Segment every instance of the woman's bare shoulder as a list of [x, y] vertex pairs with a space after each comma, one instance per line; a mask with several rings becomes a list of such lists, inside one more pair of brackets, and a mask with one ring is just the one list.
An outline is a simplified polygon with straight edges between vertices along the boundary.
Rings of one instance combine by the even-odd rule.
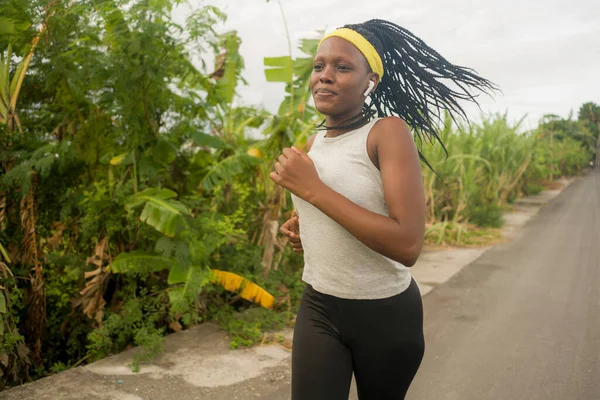
[[373, 144], [377, 150], [378, 149], [391, 145], [414, 143], [414, 141], [409, 126], [403, 119], [393, 116], [382, 118], [376, 122], [372, 129], [371, 135], [373, 138]]

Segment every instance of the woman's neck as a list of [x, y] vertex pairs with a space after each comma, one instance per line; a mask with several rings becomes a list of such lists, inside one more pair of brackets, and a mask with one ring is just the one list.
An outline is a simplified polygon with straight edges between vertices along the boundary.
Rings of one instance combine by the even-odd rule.
[[343, 115], [330, 116], [326, 116], [325, 124], [328, 129], [326, 135], [328, 137], [336, 137], [351, 131], [356, 128], [350, 127], [348, 128], [336, 129], [337, 126], [346, 126], [358, 121], [364, 116], [360, 110], [356, 112], [350, 113]]

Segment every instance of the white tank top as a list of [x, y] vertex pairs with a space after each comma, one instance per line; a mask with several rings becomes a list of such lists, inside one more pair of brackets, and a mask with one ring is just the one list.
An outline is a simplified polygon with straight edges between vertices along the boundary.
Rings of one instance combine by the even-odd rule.
[[[304, 263], [303, 280], [319, 292], [337, 297], [351, 299], [379, 299], [394, 296], [407, 289], [411, 281], [409, 268], [372, 250], [357, 239], [344, 228], [309, 203], [292, 194], [292, 198], [300, 219], [300, 234], [304, 251]], [[336, 137], [327, 138], [324, 131], [317, 134], [308, 154], [314, 163], [321, 180], [329, 187], [358, 205], [373, 212], [388, 216], [380, 171], [372, 164], [367, 151], [367, 138], [371, 129], [379, 119], [375, 119], [364, 126]]]

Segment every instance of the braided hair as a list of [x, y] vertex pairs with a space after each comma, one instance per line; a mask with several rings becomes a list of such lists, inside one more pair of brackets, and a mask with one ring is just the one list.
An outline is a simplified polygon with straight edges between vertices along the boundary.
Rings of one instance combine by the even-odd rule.
[[[469, 88], [490, 94], [496, 87], [493, 83], [479, 76], [471, 69], [452, 64], [422, 40], [404, 28], [384, 20], [375, 19], [359, 24], [350, 24], [343, 26], [362, 35], [375, 49], [382, 60], [385, 73], [376, 90], [372, 92], [370, 102], [365, 104], [361, 113], [347, 121], [354, 121], [342, 126], [326, 127], [324, 121], [318, 126], [324, 129], [355, 129], [368, 123], [374, 115], [381, 117], [395, 115], [405, 120], [422, 144], [424, 138], [430, 142], [438, 141], [442, 146], [446, 154], [449, 154], [437, 133], [438, 123], [443, 122], [442, 111], [447, 111], [453, 120], [459, 115], [468, 121], [468, 117], [458, 102], [462, 100], [471, 101], [478, 104], [474, 95], [469, 92]], [[450, 80], [457, 88], [453, 90], [440, 80]], [[431, 167], [419, 150], [419, 158]]]

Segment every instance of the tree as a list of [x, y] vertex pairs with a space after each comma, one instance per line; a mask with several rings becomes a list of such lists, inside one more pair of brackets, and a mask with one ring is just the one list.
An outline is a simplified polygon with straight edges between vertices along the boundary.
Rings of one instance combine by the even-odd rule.
[[590, 140], [589, 146], [595, 150], [595, 163], [597, 168], [600, 163], [600, 106], [592, 102], [589, 102], [584, 104], [580, 107], [578, 120], [596, 141]]
[[592, 102], [587, 102], [589, 103], [585, 103], [580, 107], [578, 119], [597, 139], [600, 135], [600, 105], [596, 104]]

